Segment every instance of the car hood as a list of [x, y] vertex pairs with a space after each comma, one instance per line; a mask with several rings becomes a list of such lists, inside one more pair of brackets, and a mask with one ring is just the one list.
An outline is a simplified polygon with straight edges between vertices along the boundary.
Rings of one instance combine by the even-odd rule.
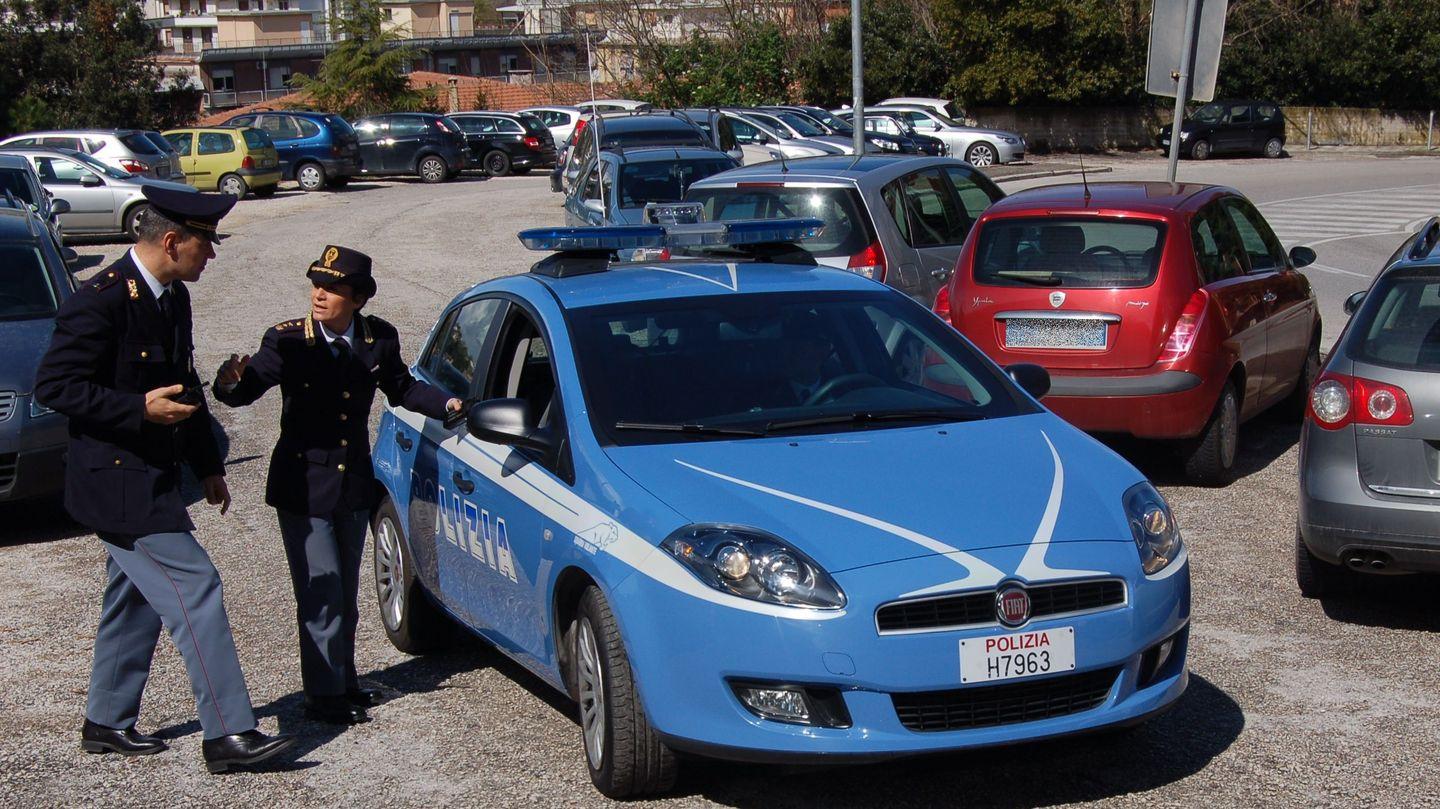
[[35, 374], [41, 358], [47, 349], [54, 329], [54, 320], [48, 317], [40, 319], [11, 321], [0, 321], [0, 344], [7, 347], [4, 358], [0, 363], [0, 390], [8, 389], [30, 394], [34, 385]]
[[1002, 560], [1003, 576], [1035, 563], [1032, 545], [1038, 549], [1041, 564], [1046, 543], [1099, 540], [1133, 542], [1121, 506], [1122, 492], [1144, 478], [1111, 451], [1047, 413], [975, 422], [853, 431], [845, 433], [607, 448], [608, 455], [619, 468], [690, 522], [755, 527], [785, 539], [832, 572], [905, 559], [944, 554], [962, 565], [994, 572], [968, 555], [978, 550], [1008, 548], [985, 556]]
[[1002, 138], [1006, 137], [1018, 139], [1021, 137], [1018, 134], [1010, 131], [970, 127], [963, 127], [954, 131], [957, 131], [977, 135], [981, 135], [996, 138]]
[[171, 190], [199, 192], [196, 188], [188, 184], [145, 177], [138, 177], [132, 177], [130, 181], [138, 185], [149, 186]]

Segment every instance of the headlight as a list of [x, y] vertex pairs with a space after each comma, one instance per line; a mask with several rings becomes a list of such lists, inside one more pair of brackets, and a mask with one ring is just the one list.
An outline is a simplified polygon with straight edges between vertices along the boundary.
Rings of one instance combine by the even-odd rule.
[[877, 140], [872, 142], [877, 144], [881, 149], [891, 151], [898, 151], [900, 147], [897, 143], [890, 141]]
[[1182, 130], [1180, 134], [1180, 140], [1182, 141], [1186, 140], [1191, 136], [1191, 132]]
[[1020, 141], [1018, 138], [1006, 136], [1001, 136], [999, 139], [1008, 144], [1016, 144]]
[[32, 394], [29, 403], [29, 415], [32, 420], [38, 418], [52, 414], [56, 411], [39, 404]]
[[1143, 570], [1148, 575], [1152, 575], [1164, 569], [1179, 556], [1183, 546], [1181, 534], [1167, 503], [1157, 490], [1148, 482], [1142, 482], [1128, 489], [1123, 496], [1124, 508], [1140, 557]]
[[684, 528], [667, 538], [661, 545], [704, 583], [726, 593], [759, 601], [798, 607], [837, 609], [846, 605], [845, 596], [833, 579], [817, 564], [792, 546], [776, 537], [753, 529], [714, 525], [699, 525]]

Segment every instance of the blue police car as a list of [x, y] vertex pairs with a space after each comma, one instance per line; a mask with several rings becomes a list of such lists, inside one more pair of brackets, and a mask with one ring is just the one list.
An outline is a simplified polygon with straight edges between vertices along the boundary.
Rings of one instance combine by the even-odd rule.
[[[929, 311], [892, 289], [848, 272], [819, 267], [792, 242], [819, 231], [817, 220], [527, 230], [521, 240], [552, 253], [526, 273], [481, 283], [455, 298], [434, 327], [415, 373], [471, 402], [462, 423], [447, 424], [399, 409], [386, 410], [373, 459], [388, 496], [374, 517], [377, 592], [386, 633], [406, 653], [431, 649], [456, 621], [578, 701], [585, 755], [596, 788], [612, 798], [663, 791], [675, 781], [677, 752], [762, 761], [864, 759], [1008, 743], [1136, 722], [1170, 705], [1185, 689], [1190, 595], [1187, 553], [1166, 500], [1132, 466], [1037, 404], [1049, 381], [1038, 366], [998, 367]], [[616, 252], [666, 255], [662, 262], [618, 263]]]

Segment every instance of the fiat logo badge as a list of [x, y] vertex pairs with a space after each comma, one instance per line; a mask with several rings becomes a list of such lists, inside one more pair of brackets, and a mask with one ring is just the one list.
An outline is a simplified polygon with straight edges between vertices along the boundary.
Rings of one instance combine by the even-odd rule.
[[995, 610], [998, 622], [1007, 627], [1017, 627], [1026, 623], [1030, 619], [1031, 603], [1028, 594], [1024, 589], [1016, 586], [1003, 588], [997, 592], [995, 600]]
[[1062, 306], [1066, 299], [1066, 293], [1062, 291], [1052, 291], [1049, 295], [1049, 302], [1052, 308], [1058, 308]]

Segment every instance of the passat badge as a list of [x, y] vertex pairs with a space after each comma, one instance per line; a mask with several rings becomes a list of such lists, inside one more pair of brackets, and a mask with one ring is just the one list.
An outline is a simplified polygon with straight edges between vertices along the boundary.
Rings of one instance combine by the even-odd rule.
[[1017, 627], [1026, 623], [1030, 619], [1031, 603], [1028, 594], [1024, 589], [1016, 586], [1010, 586], [997, 591], [995, 602], [995, 609], [997, 620], [1006, 627]]
[[1063, 305], [1066, 299], [1066, 293], [1062, 291], [1052, 291], [1049, 295], [1049, 302], [1052, 308], [1058, 308]]

